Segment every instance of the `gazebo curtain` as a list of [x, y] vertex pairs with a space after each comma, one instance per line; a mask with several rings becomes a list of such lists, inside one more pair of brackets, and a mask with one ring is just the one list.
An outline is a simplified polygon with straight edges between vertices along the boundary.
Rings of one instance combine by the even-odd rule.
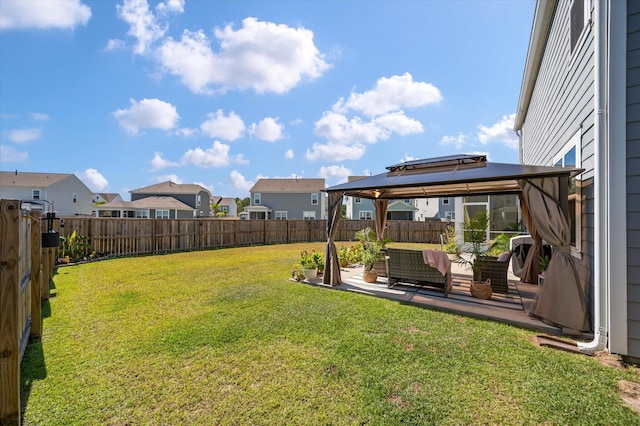
[[520, 183], [522, 188], [523, 196], [527, 203], [533, 224], [540, 238], [553, 246], [554, 251], [545, 274], [544, 284], [539, 289], [537, 302], [532, 314], [561, 326], [581, 331], [590, 331], [585, 293], [580, 281], [570, 250], [570, 226], [567, 214], [567, 194], [566, 189], [568, 185], [567, 176], [557, 177], [524, 179]]
[[374, 199], [375, 219], [375, 224], [377, 239], [380, 241], [384, 239], [384, 234], [386, 229], [387, 215], [388, 199]]
[[527, 229], [533, 241], [532, 247], [530, 249], [524, 262], [520, 276], [521, 281], [528, 283], [538, 283], [539, 265], [539, 257], [542, 252], [542, 239], [539, 235], [532, 219], [529, 206], [525, 198], [522, 193], [518, 193], [520, 204], [524, 222]]
[[323, 275], [323, 283], [333, 286], [337, 286], [341, 284], [341, 278], [340, 269], [335, 242], [335, 237], [340, 219], [342, 202], [343, 196], [343, 192], [328, 192], [328, 205], [327, 236], [327, 245], [325, 253], [325, 267]]

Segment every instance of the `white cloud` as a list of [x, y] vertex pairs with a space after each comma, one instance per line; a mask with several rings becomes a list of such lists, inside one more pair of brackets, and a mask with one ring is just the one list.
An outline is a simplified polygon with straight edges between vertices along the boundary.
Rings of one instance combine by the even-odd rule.
[[160, 13], [183, 13], [184, 11], [185, 0], [166, 0], [165, 2], [161, 2], [156, 6], [156, 10]]
[[169, 181], [179, 184], [184, 184], [183, 180], [176, 175], [174, 174], [168, 174], [164, 175], [161, 175], [156, 177], [156, 181], [160, 183], [164, 182]]
[[138, 102], [130, 98], [131, 109], [119, 109], [113, 113], [114, 117], [118, 120], [120, 126], [132, 134], [137, 134], [140, 129], [147, 128], [155, 128], [165, 130], [169, 130], [175, 127], [180, 118], [175, 107], [169, 103], [156, 99], [145, 99]]
[[193, 182], [193, 184], [199, 185], [207, 189], [212, 195], [214, 191], [214, 186], [212, 185], [207, 185], [201, 182]]
[[285, 155], [284, 155], [286, 159], [294, 159], [295, 156], [294, 153], [293, 149], [288, 149], [285, 153]]
[[375, 123], [362, 121], [359, 117], [349, 119], [344, 115], [331, 111], [324, 113], [322, 118], [318, 120], [315, 124], [314, 134], [321, 136], [334, 143], [344, 143], [342, 144], [361, 142], [374, 143], [379, 139], [385, 139], [389, 137], [389, 132], [375, 125]]
[[358, 143], [348, 145], [332, 143], [330, 142], [326, 144], [322, 144], [314, 143], [311, 150], [307, 149], [306, 154], [306, 158], [309, 160], [324, 160], [331, 161], [358, 160], [365, 154], [365, 146]]
[[230, 163], [229, 152], [229, 145], [223, 144], [218, 141], [214, 141], [212, 147], [205, 150], [201, 149], [200, 147], [186, 151], [182, 158], [181, 163], [183, 165], [193, 165], [202, 168], [221, 167], [226, 166]]
[[413, 161], [417, 159], [416, 157], [410, 156], [407, 154], [405, 154], [404, 158], [402, 158], [398, 161], [401, 163], [406, 162]]
[[282, 132], [284, 128], [284, 124], [278, 123], [278, 118], [266, 117], [257, 124], [255, 123], [252, 124], [249, 129], [249, 133], [259, 139], [270, 142], [274, 142], [283, 138]]
[[349, 169], [342, 165], [339, 166], [335, 165], [330, 166], [324, 166], [320, 168], [319, 172], [319, 176], [326, 179], [338, 179], [340, 183], [347, 181], [347, 177], [353, 175], [353, 172]]
[[419, 121], [408, 117], [401, 111], [399, 111], [379, 116], [374, 118], [372, 122], [377, 126], [388, 131], [397, 133], [403, 136], [409, 134], [422, 133], [423, 127]]
[[239, 172], [237, 170], [233, 170], [229, 175], [228, 181], [234, 188], [248, 192], [255, 183], [256, 182], [246, 180], [244, 176]]
[[17, 150], [12, 147], [4, 145], [0, 145], [0, 156], [3, 162], [22, 162], [28, 160], [28, 153], [23, 151], [22, 152]]
[[155, 152], [154, 155], [153, 159], [151, 160], [152, 170], [157, 170], [165, 168], [170, 167], [180, 166], [180, 163], [173, 162], [162, 158], [162, 153], [160, 152]]
[[29, 113], [29, 116], [33, 119], [37, 121], [46, 122], [50, 121], [50, 117], [47, 114], [43, 113], [31, 112], [33, 113]]
[[284, 94], [300, 83], [303, 78], [318, 78], [330, 67], [313, 42], [313, 32], [302, 27], [296, 28], [259, 21], [255, 18], [250, 17], [243, 20], [241, 29], [235, 30], [231, 24], [222, 29], [216, 29], [215, 36], [221, 49], [219, 53], [214, 53], [211, 49], [211, 43], [202, 30], [194, 31], [185, 30], [180, 40], [176, 41], [170, 37], [165, 40], [159, 50], [159, 56], [162, 66], [170, 73], [180, 77], [181, 81], [195, 93], [211, 93], [210, 85], [217, 85], [221, 90], [234, 89], [252, 89], [259, 93], [270, 92]]
[[244, 158], [244, 154], [240, 153], [233, 156], [232, 159], [234, 163], [243, 165], [247, 165], [250, 163], [249, 160], [248, 160]]
[[7, 136], [10, 141], [18, 144], [27, 143], [40, 138], [41, 136], [41, 129], [37, 128], [27, 128], [25, 129], [17, 129], [8, 131]]
[[211, 113], [207, 115], [207, 120], [201, 124], [200, 128], [204, 133], [213, 138], [219, 138], [231, 141], [241, 138], [243, 136], [245, 129], [245, 125], [242, 119], [232, 111], [228, 116], [224, 116], [224, 111], [220, 109], [215, 113]]
[[133, 50], [138, 54], [145, 54], [153, 42], [161, 38], [167, 30], [167, 27], [159, 23], [153, 13], [149, 10], [149, 6], [146, 0], [124, 0], [123, 4], [116, 6], [118, 14], [122, 20], [129, 24], [129, 29], [127, 33], [138, 41]]
[[379, 79], [372, 90], [362, 93], [352, 93], [347, 100], [341, 99], [333, 106], [335, 111], [344, 113], [349, 110], [355, 110], [369, 116], [374, 116], [400, 110], [404, 108], [414, 108], [441, 102], [442, 96], [438, 88], [429, 83], [421, 82], [414, 82], [411, 74], [406, 73], [400, 76], [384, 77]]
[[108, 188], [108, 182], [106, 178], [94, 168], [89, 168], [84, 171], [77, 174], [79, 179], [90, 189], [94, 192], [101, 192]]
[[104, 49], [106, 51], [112, 51], [124, 49], [126, 45], [124, 41], [119, 39], [109, 39]]
[[457, 136], [447, 135], [444, 136], [439, 143], [441, 145], [453, 145], [456, 150], [461, 149], [466, 143], [468, 139], [467, 135], [461, 132]]
[[31, 28], [42, 29], [74, 29], [78, 26], [87, 24], [91, 16], [91, 9], [79, 0], [50, 0], [44, 1], [2, 0], [0, 11], [0, 30], [23, 29]]
[[485, 145], [491, 142], [500, 142], [510, 148], [517, 149], [518, 147], [518, 138], [513, 130], [515, 117], [515, 113], [508, 116], [503, 116], [501, 120], [489, 127], [483, 125], [479, 125], [478, 138], [483, 145]]
[[186, 137], [190, 137], [196, 135], [198, 131], [197, 129], [189, 128], [184, 127], [186, 128], [181, 128], [176, 130], [175, 134], [179, 136]]

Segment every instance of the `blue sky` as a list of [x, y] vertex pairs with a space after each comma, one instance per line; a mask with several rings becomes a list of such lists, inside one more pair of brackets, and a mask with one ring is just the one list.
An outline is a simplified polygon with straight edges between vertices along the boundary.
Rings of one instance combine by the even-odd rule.
[[325, 178], [329, 186], [345, 181], [347, 176], [384, 173], [385, 167], [402, 161], [462, 153], [487, 153], [493, 162], [518, 162], [517, 138], [512, 129], [519, 93], [535, 4], [534, 0], [522, 1], [358, 1], [316, 0], [266, 1], [1, 0], [0, 11], [0, 169], [7, 171], [74, 173], [95, 192], [116, 192], [129, 201], [128, 191], [163, 181], [200, 184], [216, 195], [245, 198], [256, 179], [283, 177]]

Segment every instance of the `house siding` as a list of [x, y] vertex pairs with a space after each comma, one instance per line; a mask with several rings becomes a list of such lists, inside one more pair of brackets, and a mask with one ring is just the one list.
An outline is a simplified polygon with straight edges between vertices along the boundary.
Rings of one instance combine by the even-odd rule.
[[627, 228], [627, 305], [628, 318], [627, 322], [628, 354], [640, 359], [640, 9], [640, 2], [627, 1], [627, 29], [626, 106], [627, 127], [626, 138], [626, 154], [627, 194], [626, 198]]
[[[311, 193], [261, 193], [261, 205], [271, 208], [273, 210], [271, 219], [275, 218], [275, 211], [287, 211], [287, 219], [303, 219], [303, 211], [315, 211], [316, 219], [326, 219], [323, 209], [325, 205], [324, 201], [325, 193], [318, 191], [319, 196], [318, 205], [311, 205]], [[253, 201], [253, 193], [251, 198]]]
[[594, 166], [594, 37], [591, 23], [588, 23], [574, 52], [571, 51], [570, 38], [570, 12], [571, 2], [567, 0], [560, 0], [557, 4], [540, 68], [522, 129], [522, 146], [521, 159], [524, 164], [553, 165], [553, 159], [565, 146], [576, 132], [580, 131], [581, 139], [581, 167], [586, 171], [581, 175], [582, 193], [581, 216], [581, 255], [574, 258], [582, 284], [588, 288], [587, 292], [589, 312], [593, 314], [593, 275], [589, 272], [593, 270], [594, 236], [593, 230], [594, 192], [593, 188]]

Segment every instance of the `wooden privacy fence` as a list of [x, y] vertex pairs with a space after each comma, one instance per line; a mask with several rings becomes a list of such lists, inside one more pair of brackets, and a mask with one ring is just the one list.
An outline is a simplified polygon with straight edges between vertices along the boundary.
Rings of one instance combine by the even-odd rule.
[[42, 249], [41, 244], [42, 239], [40, 221], [41, 211], [37, 210], [32, 213], [28, 208], [22, 208], [19, 200], [0, 200], [0, 365], [0, 424], [20, 424], [20, 364], [29, 339], [42, 336], [42, 299], [48, 298], [49, 281], [52, 277], [55, 249]]
[[[93, 250], [101, 254], [115, 256], [123, 256], [260, 245], [283, 244], [302, 242], [317, 242], [326, 241], [326, 220], [252, 220], [208, 219], [154, 219], [75, 217], [65, 217], [54, 223], [54, 228], [64, 237], [69, 237], [74, 230], [79, 235], [86, 236]], [[439, 243], [441, 235], [447, 226], [446, 222], [388, 221], [385, 236], [396, 242]], [[342, 220], [339, 225], [336, 241], [352, 241], [356, 232], [368, 226], [374, 229], [374, 222], [370, 220]]]

